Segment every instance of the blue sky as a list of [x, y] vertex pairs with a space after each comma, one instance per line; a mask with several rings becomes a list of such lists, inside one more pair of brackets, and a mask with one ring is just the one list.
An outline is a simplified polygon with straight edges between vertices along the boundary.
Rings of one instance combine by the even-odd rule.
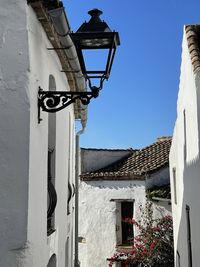
[[153, 143], [157, 137], [172, 135], [176, 117], [176, 105], [179, 83], [181, 56], [181, 47], [184, 24], [196, 24], [200, 23], [200, 1], [192, 0], [120, 0], [75, 0], [71, 1], [64, 1], [66, 11], [72, 30], [76, 31], [83, 22], [89, 19], [88, 10], [98, 8], [104, 12], [102, 18], [107, 22], [111, 29], [119, 32], [122, 45], [118, 48], [110, 78], [104, 85], [99, 97], [91, 102], [88, 107], [88, 121], [86, 131], [81, 137], [81, 146], [86, 147], [109, 148], [139, 148]]

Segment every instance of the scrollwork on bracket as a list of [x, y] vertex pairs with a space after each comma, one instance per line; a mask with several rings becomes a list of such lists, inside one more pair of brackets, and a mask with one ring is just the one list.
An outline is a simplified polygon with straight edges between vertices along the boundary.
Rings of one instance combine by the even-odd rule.
[[98, 97], [99, 93], [99, 89], [95, 87], [95, 90], [91, 90], [91, 92], [81, 92], [61, 91], [43, 91], [39, 86], [38, 97], [38, 122], [39, 124], [42, 119], [40, 117], [40, 109], [44, 110], [42, 111], [53, 113], [61, 110], [73, 103], [77, 100], [80, 100], [83, 105], [87, 105], [89, 104], [91, 99], [94, 98]]

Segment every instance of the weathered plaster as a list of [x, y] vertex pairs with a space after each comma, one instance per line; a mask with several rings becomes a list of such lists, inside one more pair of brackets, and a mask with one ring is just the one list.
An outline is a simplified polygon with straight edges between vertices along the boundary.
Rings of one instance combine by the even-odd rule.
[[[91, 267], [95, 266], [100, 267], [108, 266], [107, 258], [111, 257], [116, 250], [117, 241], [121, 225], [121, 220], [119, 217], [119, 204], [118, 200], [134, 200], [134, 218], [137, 220], [141, 218], [141, 215], [139, 207], [141, 204], [144, 208], [146, 202], [145, 181], [131, 180], [126, 180], [120, 181], [114, 180], [116, 181], [96, 181], [80, 182], [79, 193], [79, 236], [84, 238], [84, 242], [79, 244], [79, 257], [82, 267]], [[171, 213], [168, 205], [164, 207], [158, 203], [153, 204], [154, 216], [158, 218], [159, 217]], [[134, 229], [135, 235], [137, 235], [137, 228]], [[119, 231], [115, 231], [118, 227]]]
[[67, 216], [68, 180], [74, 183], [74, 145], [73, 141], [74, 137], [74, 114], [72, 105], [56, 114], [56, 143], [55, 156], [56, 160], [55, 179], [55, 187], [57, 194], [57, 204], [55, 212], [55, 224], [56, 232], [48, 237], [46, 233], [47, 229], [47, 165], [48, 139], [48, 113], [41, 112], [42, 122], [38, 125], [37, 118], [37, 94], [39, 86], [45, 90], [49, 90], [49, 76], [52, 75], [55, 80], [56, 90], [70, 90], [68, 83], [64, 74], [60, 72], [62, 68], [56, 53], [46, 49], [51, 46], [43, 29], [37, 19], [32, 9], [29, 6], [28, 15], [29, 45], [30, 57], [30, 97], [31, 101], [30, 118], [30, 168], [29, 205], [28, 239], [33, 247], [32, 253], [33, 263], [32, 267], [42, 267], [47, 265], [51, 256], [55, 253], [57, 260], [57, 266], [65, 267], [65, 244], [68, 237], [70, 241], [69, 254], [71, 265], [73, 260], [71, 242], [73, 227], [73, 209], [71, 209], [71, 214]]
[[1, 109], [0, 116], [1, 127], [0, 136], [0, 167], [1, 171], [0, 200], [0, 266], [4, 267], [15, 266], [16, 254], [13, 250], [23, 247], [26, 241], [27, 232], [28, 194], [29, 151], [29, 110], [30, 106], [27, 92], [28, 90], [28, 75], [29, 67], [28, 44], [28, 38], [26, 14], [26, 4], [23, 0], [17, 1], [12, 0], [8, 1], [2, 0], [0, 12], [1, 21], [0, 32], [0, 56], [1, 60], [0, 67], [0, 105]]
[[57, 266], [62, 267], [66, 266], [66, 253], [65, 248], [66, 240], [69, 239], [68, 264], [72, 267], [73, 255], [73, 242], [72, 238], [73, 224], [73, 201], [70, 215], [67, 215], [68, 181], [70, 176], [70, 183], [74, 182], [74, 130], [74, 114], [73, 105], [62, 111], [56, 115], [56, 175], [55, 186], [58, 198], [55, 215], [55, 224], [56, 232], [47, 238], [47, 163], [48, 141], [48, 113], [41, 112], [43, 121], [38, 125], [37, 112], [37, 101], [38, 85], [45, 90], [49, 90], [49, 76], [54, 75], [57, 90], [69, 90], [69, 86], [65, 75], [60, 72], [61, 66], [55, 51], [48, 51], [47, 47], [51, 46], [41, 25], [37, 19], [31, 7], [23, 0], [16, 1], [12, 0], [8, 1], [2, 0], [0, 12], [1, 19], [0, 32], [0, 55], [1, 59], [0, 68], [0, 120], [1, 124], [0, 139], [0, 167], [1, 171], [0, 188], [0, 267], [46, 267], [50, 258], [54, 253], [57, 260]]
[[79, 194], [79, 236], [84, 237], [86, 242], [79, 245], [79, 257], [82, 267], [94, 267], [92, 266], [101, 267], [108, 266], [106, 259], [112, 256], [115, 251], [116, 245], [116, 226], [117, 222], [116, 219], [118, 210], [117, 207], [117, 202], [109, 200], [114, 199], [130, 199], [135, 200], [134, 207], [134, 217], [138, 219], [139, 205], [144, 204], [145, 198], [145, 181], [132, 181], [100, 181], [82, 182], [80, 183]]
[[[82, 267], [91, 267], [95, 266], [100, 267], [108, 266], [106, 259], [111, 257], [116, 250], [116, 246], [122, 244], [121, 207], [121, 202], [128, 201], [132, 201], [134, 206], [133, 211], [133, 217], [137, 220], [141, 219], [141, 212], [140, 205], [145, 209], [146, 199], [146, 189], [158, 186], [169, 184], [169, 168], [167, 166], [153, 173], [145, 176], [146, 180], [141, 177], [141, 179], [134, 180], [133, 178], [127, 179], [124, 177], [118, 181], [116, 176], [114, 180], [109, 180], [106, 176], [101, 179], [97, 180], [80, 181], [79, 192], [79, 236], [83, 242], [79, 244], [79, 257]], [[117, 161], [131, 153], [129, 150], [90, 149], [81, 149], [81, 160], [82, 172], [86, 172], [99, 169]], [[171, 208], [168, 203], [160, 202], [154, 202], [152, 206], [153, 210], [153, 217], [156, 218], [161, 217], [167, 214], [171, 214]], [[134, 235], [138, 235], [138, 229], [134, 226]]]

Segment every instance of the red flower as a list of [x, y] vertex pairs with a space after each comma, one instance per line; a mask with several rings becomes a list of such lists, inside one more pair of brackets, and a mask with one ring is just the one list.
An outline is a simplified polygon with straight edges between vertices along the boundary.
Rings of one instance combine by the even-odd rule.
[[156, 245], [156, 241], [153, 241], [150, 246], [150, 250], [153, 250], [154, 249]]
[[136, 249], [132, 249], [134, 250], [131, 250], [130, 254], [135, 254], [136, 253]]
[[[128, 267], [130, 263], [134, 266], [138, 266], [139, 263], [142, 263], [146, 266], [152, 266], [155, 262], [160, 264], [161, 267], [163, 263], [163, 259], [171, 266], [170, 264], [173, 263], [173, 231], [172, 218], [171, 216], [167, 216], [157, 219], [153, 219], [150, 214], [148, 209], [148, 214], [144, 212], [143, 215], [144, 220], [138, 221], [132, 218], [124, 218], [123, 221], [129, 224], [134, 225], [139, 229], [139, 235], [134, 238], [133, 241], [132, 248], [122, 250], [119, 252], [114, 254], [109, 263], [109, 267], [112, 267], [114, 262], [123, 261], [124, 266]], [[165, 252], [167, 247], [167, 253]]]

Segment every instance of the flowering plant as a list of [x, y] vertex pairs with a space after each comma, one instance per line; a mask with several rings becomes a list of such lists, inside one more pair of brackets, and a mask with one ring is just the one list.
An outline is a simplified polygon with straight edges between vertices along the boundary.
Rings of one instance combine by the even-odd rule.
[[133, 239], [133, 243], [130, 248], [122, 249], [115, 253], [111, 258], [109, 262], [109, 267], [112, 267], [114, 262], [122, 261], [123, 267], [170, 267], [174, 266], [173, 243], [173, 233], [172, 216], [165, 216], [161, 218], [157, 219], [153, 219], [152, 204], [149, 202], [146, 203], [146, 209], [142, 211], [142, 219], [139, 221], [129, 218], [123, 219], [123, 221], [129, 224], [135, 225], [139, 229], [139, 234]]

